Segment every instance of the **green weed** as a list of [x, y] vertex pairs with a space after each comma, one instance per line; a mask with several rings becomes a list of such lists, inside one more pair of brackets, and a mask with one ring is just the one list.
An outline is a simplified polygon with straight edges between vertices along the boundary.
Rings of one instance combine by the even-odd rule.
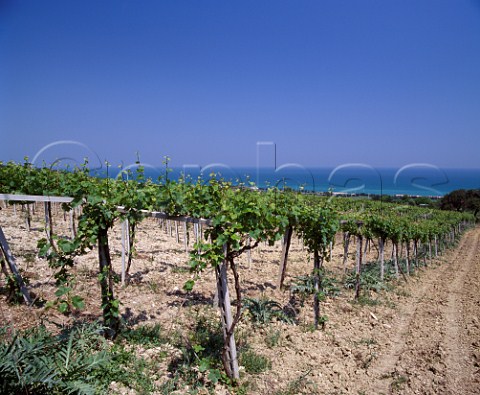
[[311, 369], [305, 373], [301, 375], [289, 383], [286, 388], [275, 392], [274, 395], [295, 395], [299, 394], [308, 389], [309, 393], [316, 393], [316, 389], [313, 385], [307, 378], [311, 371]]
[[265, 340], [266, 345], [270, 348], [276, 347], [279, 343], [281, 339], [281, 331], [277, 329], [272, 329], [268, 331], [266, 335]]
[[271, 322], [276, 319], [277, 320], [289, 323], [292, 323], [293, 321], [283, 310], [281, 305], [276, 301], [264, 298], [257, 299], [255, 298], [245, 298], [243, 301], [243, 308], [248, 314], [251, 320], [256, 324], [267, 324]]
[[119, 337], [125, 339], [128, 343], [133, 344], [148, 346], [158, 346], [167, 343], [168, 341], [164, 334], [160, 324], [155, 324], [153, 325], [149, 325], [139, 326], [136, 328], [130, 328], [126, 327], [122, 329]]
[[267, 358], [254, 352], [254, 351], [249, 350], [244, 352], [240, 355], [239, 362], [240, 360], [240, 365], [244, 367], [247, 373], [256, 374], [261, 373], [270, 369], [271, 369], [271, 361]]
[[391, 385], [392, 390], [397, 391], [398, 391], [402, 390], [403, 386], [408, 382], [408, 378], [404, 376], [400, 375], [399, 376], [395, 378]]
[[0, 393], [32, 393], [39, 394], [62, 393], [73, 393], [92, 394], [103, 386], [95, 378], [95, 373], [110, 363], [111, 359], [104, 341], [97, 326], [82, 324], [68, 328], [58, 335], [54, 336], [42, 326], [21, 333], [15, 332], [11, 340], [3, 338], [0, 344], [0, 369], [2, 376], [0, 387]]
[[172, 361], [169, 366], [169, 371], [175, 375], [175, 388], [180, 389], [187, 385], [194, 390], [204, 388], [208, 388], [212, 389], [218, 382], [228, 385], [230, 384], [230, 380], [223, 371], [223, 365], [221, 359], [221, 355], [223, 347], [223, 334], [219, 322], [203, 315], [198, 315], [195, 326], [186, 338], [182, 338], [181, 343], [176, 346], [181, 350], [181, 356]]
[[[304, 301], [308, 296], [316, 294], [315, 285], [315, 280], [313, 275], [308, 275], [304, 276], [296, 276], [290, 286], [290, 290], [293, 295], [298, 294]], [[321, 269], [320, 276], [320, 280], [318, 296], [321, 301], [328, 297], [335, 297], [340, 294], [340, 290], [337, 284], [337, 280], [329, 276], [325, 269]]]
[[357, 304], [361, 306], [376, 306], [381, 305], [382, 302], [378, 299], [374, 299], [364, 295], [360, 295], [360, 297], [356, 300], [352, 301], [352, 303]]

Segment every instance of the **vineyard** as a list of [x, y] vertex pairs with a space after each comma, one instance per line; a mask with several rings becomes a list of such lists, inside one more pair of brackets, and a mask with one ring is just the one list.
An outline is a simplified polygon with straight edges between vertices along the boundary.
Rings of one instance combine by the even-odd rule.
[[[370, 374], [384, 375], [382, 392], [401, 391], [409, 374], [382, 370], [380, 364], [389, 365], [380, 348], [399, 332], [392, 326], [400, 304], [425, 281], [425, 275], [445, 269], [475, 230], [472, 214], [359, 199], [311, 195], [273, 188], [261, 191], [250, 185], [233, 185], [214, 176], [208, 180], [170, 179], [167, 159], [164, 174], [159, 180], [145, 179], [142, 167], [113, 179], [91, 177], [87, 164], [67, 172], [33, 167], [29, 162], [0, 164], [0, 191], [3, 202], [0, 218], [3, 275], [1, 311], [3, 323], [0, 369], [7, 378], [2, 391], [24, 393], [236, 393], [370, 393]], [[18, 339], [47, 338], [60, 345], [63, 333], [70, 334], [65, 345], [76, 371], [85, 372], [78, 377], [63, 359], [61, 372], [39, 368], [45, 356], [30, 349], [31, 359], [25, 357]], [[74, 340], [83, 338], [95, 352], [81, 361], [79, 351], [72, 352]], [[434, 394], [444, 383], [429, 388]], [[136, 375], [127, 368], [135, 366]]]

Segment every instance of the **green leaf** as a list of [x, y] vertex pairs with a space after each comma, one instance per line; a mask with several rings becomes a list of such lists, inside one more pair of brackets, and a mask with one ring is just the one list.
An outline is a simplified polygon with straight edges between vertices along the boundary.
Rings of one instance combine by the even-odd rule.
[[50, 247], [51, 247], [49, 242], [45, 239], [42, 239], [37, 242], [37, 246], [39, 249], [39, 256], [44, 257], [46, 257], [49, 251]]
[[66, 294], [72, 290], [72, 288], [70, 287], [64, 286], [60, 286], [55, 293], [55, 296], [60, 297]]
[[71, 302], [74, 308], [79, 310], [84, 308], [85, 306], [84, 299], [81, 297], [77, 295], [76, 295], [72, 297]]
[[199, 345], [193, 345], [193, 348], [196, 354], [197, 352], [197, 354], [200, 353], [202, 351], [206, 350], [205, 349], [203, 346]]
[[61, 239], [59, 240], [58, 241], [58, 246], [64, 253], [68, 254], [74, 251], [75, 251], [76, 247], [75, 243], [72, 242], [68, 240]]
[[57, 307], [58, 311], [62, 313], [63, 314], [67, 313], [69, 310], [69, 306], [67, 302], [65, 301], [61, 301], [58, 305]]
[[186, 281], [183, 287], [184, 290], [188, 292], [192, 291], [192, 290], [194, 286], [195, 282], [192, 278], [191, 280]]
[[214, 384], [215, 384], [220, 380], [222, 376], [220, 371], [217, 369], [211, 369], [208, 375], [208, 379]]
[[200, 372], [204, 372], [208, 370], [209, 370], [210, 366], [209, 361], [207, 359], [203, 358], [204, 359], [201, 359], [199, 366], [199, 370]]

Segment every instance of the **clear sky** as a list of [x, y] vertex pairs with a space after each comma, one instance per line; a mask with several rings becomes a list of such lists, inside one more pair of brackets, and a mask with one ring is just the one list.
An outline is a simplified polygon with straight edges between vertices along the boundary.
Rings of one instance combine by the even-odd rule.
[[422, 0], [208, 1], [63, 1], [0, 1], [0, 160], [21, 160], [26, 154], [31, 158], [46, 145], [61, 140], [73, 140], [86, 145], [65, 146], [66, 155], [83, 156], [91, 151], [115, 164], [134, 162], [138, 150], [142, 161], [160, 166], [164, 155], [170, 155], [173, 165], [223, 163], [232, 166], [256, 166], [257, 141], [273, 141], [277, 147], [277, 163], [294, 162], [307, 167], [335, 166], [351, 162], [394, 167], [420, 162], [446, 167], [480, 167], [480, 0]]

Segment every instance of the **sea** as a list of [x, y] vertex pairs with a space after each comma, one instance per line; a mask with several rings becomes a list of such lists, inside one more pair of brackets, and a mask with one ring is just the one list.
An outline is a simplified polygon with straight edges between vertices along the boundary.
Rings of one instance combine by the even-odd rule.
[[[463, 189], [480, 189], [480, 169], [440, 168], [436, 166], [425, 164], [413, 164], [399, 168], [377, 168], [362, 164], [349, 164], [336, 167], [308, 168], [294, 164], [281, 166], [277, 168], [231, 167], [218, 164], [206, 167], [192, 166], [181, 168], [157, 168], [150, 166], [144, 166], [145, 176], [156, 182], [163, 182], [167, 176], [171, 180], [184, 179], [195, 182], [199, 180], [207, 183], [213, 175], [217, 179], [221, 179], [231, 182], [235, 185], [244, 185], [262, 189], [270, 187], [315, 193], [321, 193], [330, 192], [341, 195], [375, 195], [440, 197], [454, 190]], [[123, 170], [119, 170], [114, 173], [110, 171], [109, 177], [122, 178], [134, 178], [137, 169], [130, 167], [130, 172]]]

